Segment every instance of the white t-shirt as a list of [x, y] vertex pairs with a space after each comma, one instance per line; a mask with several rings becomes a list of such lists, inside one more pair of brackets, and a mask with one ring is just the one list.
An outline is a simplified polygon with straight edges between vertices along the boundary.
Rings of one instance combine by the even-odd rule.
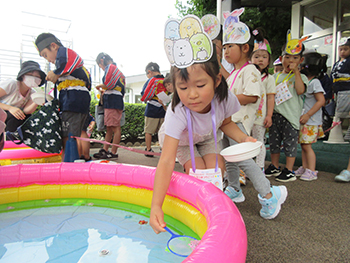
[[[307, 90], [303, 95], [305, 98], [303, 108], [303, 112], [305, 113], [309, 111], [314, 105], [317, 101], [314, 95], [316, 93], [320, 93], [325, 94], [325, 93], [320, 81], [318, 79], [314, 79], [310, 81], [308, 85]], [[309, 125], [322, 125], [322, 109], [320, 108], [315, 114], [311, 116], [306, 124]]]
[[268, 75], [262, 82], [262, 91], [260, 99], [258, 101], [258, 108], [256, 112], [256, 119], [254, 123], [255, 124], [262, 126], [264, 126], [264, 122], [267, 112], [267, 95], [272, 94], [276, 94], [276, 90], [275, 81], [274, 77], [272, 75]]
[[20, 93], [19, 86], [19, 81], [15, 80], [7, 80], [0, 83], [0, 88], [4, 90], [5, 91], [7, 95], [4, 96], [0, 98], [0, 102], [9, 105], [23, 109], [28, 103], [32, 103], [31, 94], [35, 92], [33, 89], [29, 89], [25, 97]]
[[[158, 133], [160, 145], [163, 146], [165, 134], [171, 137], [179, 140], [179, 146], [189, 146], [189, 136], [187, 126], [187, 116], [186, 109], [181, 102], [175, 107], [175, 113], [171, 108], [171, 103], [166, 112], [166, 113], [164, 122]], [[193, 135], [193, 140], [194, 144], [214, 138], [211, 117], [211, 112], [205, 113], [203, 114], [191, 111], [191, 116]], [[216, 130], [217, 133], [218, 130], [224, 120], [229, 117], [240, 109], [240, 105], [238, 99], [233, 94], [229, 92], [228, 98], [220, 103], [216, 98], [214, 102], [215, 108]], [[221, 138], [219, 133], [218, 140]]]
[[[240, 70], [234, 70], [231, 74], [227, 79], [228, 86], [232, 93], [236, 95], [242, 94], [248, 96], [257, 96], [260, 98], [262, 89], [261, 85], [261, 74], [259, 70], [253, 64], [249, 64]], [[232, 120], [236, 123], [242, 123], [244, 127], [247, 134], [250, 134], [253, 125], [256, 118], [255, 115], [257, 109], [259, 105], [258, 100], [254, 103], [250, 103], [246, 105], [242, 105], [240, 110], [232, 116]], [[234, 78], [235, 82], [233, 83]], [[236, 74], [237, 76], [235, 80]]]

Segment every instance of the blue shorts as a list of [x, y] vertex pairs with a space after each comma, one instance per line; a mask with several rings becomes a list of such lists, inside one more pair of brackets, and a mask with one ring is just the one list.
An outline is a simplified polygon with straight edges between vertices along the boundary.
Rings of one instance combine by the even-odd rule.
[[282, 144], [283, 141], [283, 146], [286, 157], [296, 157], [297, 155], [298, 136], [299, 130], [296, 130], [287, 119], [278, 113], [274, 112], [272, 118], [272, 125], [269, 129], [270, 153], [275, 154], [280, 153]]

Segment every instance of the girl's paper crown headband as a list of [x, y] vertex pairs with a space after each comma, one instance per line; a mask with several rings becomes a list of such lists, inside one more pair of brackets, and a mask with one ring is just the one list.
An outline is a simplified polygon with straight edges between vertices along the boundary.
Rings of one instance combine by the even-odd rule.
[[171, 65], [180, 68], [186, 68], [194, 63], [202, 63], [210, 60], [213, 54], [213, 49], [212, 42], [208, 34], [204, 30], [203, 24], [197, 16], [191, 15], [187, 15], [180, 21], [173, 19], [168, 20], [165, 25], [165, 37], [164, 46], [167, 57]]
[[[254, 40], [254, 47], [253, 52], [259, 50], [265, 50], [270, 54], [272, 54], [270, 45], [267, 39], [265, 37], [262, 41]], [[254, 36], [257, 36], [259, 34], [259, 30], [257, 29], [256, 29], [252, 32]]]
[[245, 44], [247, 43], [253, 45], [253, 39], [251, 36], [249, 27], [244, 23], [239, 20], [239, 16], [243, 13], [245, 9], [244, 8], [240, 8], [235, 10], [230, 13], [228, 12], [224, 12], [223, 15], [225, 19], [223, 27], [223, 45], [228, 44]]
[[289, 29], [287, 32], [287, 42], [285, 46], [285, 48], [282, 53], [282, 55], [287, 55], [285, 54], [292, 55], [300, 55], [303, 50], [303, 42], [306, 40], [311, 37], [311, 35], [303, 37], [304, 38], [298, 39], [291, 39], [291, 33]]

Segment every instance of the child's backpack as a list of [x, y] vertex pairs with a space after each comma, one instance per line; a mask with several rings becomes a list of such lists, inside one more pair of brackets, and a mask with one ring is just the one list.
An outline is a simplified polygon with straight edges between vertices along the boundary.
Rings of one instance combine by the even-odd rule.
[[147, 86], [141, 99], [141, 101], [146, 102], [150, 100], [156, 96], [158, 94], [163, 91], [166, 93], [168, 93], [166, 89], [163, 84], [163, 78], [157, 78], [153, 77], [149, 82]]

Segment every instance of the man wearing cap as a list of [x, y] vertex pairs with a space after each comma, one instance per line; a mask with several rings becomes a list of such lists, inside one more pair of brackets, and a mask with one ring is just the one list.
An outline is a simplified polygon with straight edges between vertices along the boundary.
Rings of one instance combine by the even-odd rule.
[[16, 131], [17, 127], [23, 124], [26, 119], [35, 111], [38, 105], [32, 101], [31, 94], [35, 92], [33, 88], [41, 86], [46, 82], [46, 74], [40, 69], [40, 65], [34, 61], [27, 61], [22, 63], [21, 68], [17, 76], [16, 80], [11, 79], [6, 81], [0, 82], [0, 108], [6, 112], [7, 116], [5, 123], [6, 123], [6, 130], [11, 132]]

